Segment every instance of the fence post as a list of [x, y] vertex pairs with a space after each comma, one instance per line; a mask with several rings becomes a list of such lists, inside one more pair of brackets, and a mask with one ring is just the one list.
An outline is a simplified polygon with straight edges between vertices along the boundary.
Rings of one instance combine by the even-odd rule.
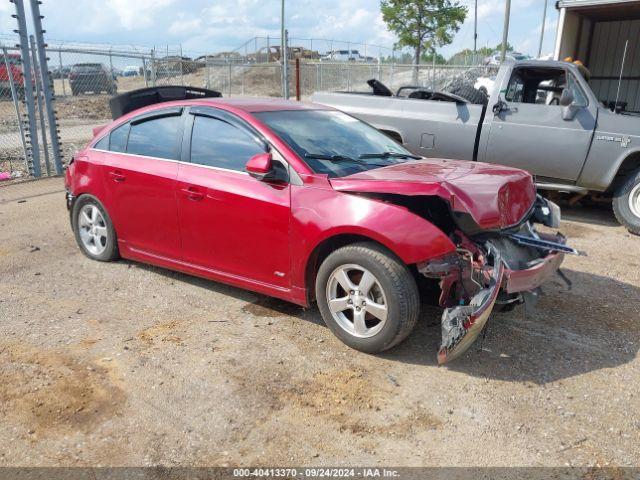
[[26, 107], [27, 111], [27, 119], [29, 126], [30, 155], [26, 157], [31, 159], [31, 172], [36, 179], [41, 176], [40, 156], [37, 129], [35, 121], [35, 115], [32, 69], [29, 52], [25, 12], [23, 0], [14, 0], [18, 25], [18, 32], [20, 39], [20, 46], [23, 68], [23, 75]]
[[184, 86], [184, 80], [183, 57], [182, 46], [180, 43], [180, 71], [181, 81], [181, 85]]
[[44, 115], [42, 91], [42, 71], [39, 67], [36, 48], [35, 39], [33, 35], [29, 37], [32, 52], [33, 70], [35, 81], [36, 98], [38, 109], [38, 113], [40, 125], [43, 151], [47, 176], [51, 176], [51, 172], [47, 142], [46, 128]]
[[296, 57], [295, 62], [295, 78], [296, 96], [296, 100], [299, 101], [301, 100], [300, 81], [300, 58]]
[[228, 59], [228, 93], [229, 97], [231, 97], [232, 91], [232, 65], [230, 59]]
[[[9, 73], [8, 77], [10, 88], [15, 110], [17, 122], [18, 122], [19, 130], [21, 141], [23, 148], [23, 152], [25, 156], [25, 163], [28, 171], [29, 167], [27, 156], [27, 150], [28, 148], [25, 137], [24, 127], [20, 113], [19, 100], [15, 84], [13, 79], [13, 75]], [[6, 48], [2, 46], [3, 55], [6, 71], [11, 72], [10, 65], [8, 59], [8, 53]]]
[[150, 74], [151, 72], [151, 78], [152, 86], [155, 87], [156, 85], [156, 72], [155, 51], [155, 46], [151, 51], [151, 69]]
[[59, 63], [60, 73], [60, 77], [61, 79], [63, 96], [66, 97], [66, 92], [65, 81], [64, 70], [62, 60], [62, 55], [61, 51], [58, 51]]
[[205, 84], [207, 89], [210, 89], [210, 64], [208, 59], [205, 55], [205, 68], [206, 82]]
[[114, 71], [113, 67], [112, 52], [112, 46], [110, 46], [109, 49], [109, 57], [110, 71], [111, 79], [113, 79]]
[[145, 87], [148, 87], [148, 80], [147, 73], [146, 60], [143, 55], [142, 60], [143, 76], [145, 84]]
[[351, 66], [349, 61], [348, 60], [346, 64], [347, 70], [347, 91], [351, 91]]
[[56, 172], [59, 175], [63, 173], [62, 160], [62, 155], [60, 149], [59, 133], [57, 120], [54, 109], [54, 103], [55, 97], [53, 89], [53, 82], [48, 69], [46, 46], [43, 35], [45, 31], [42, 27], [41, 20], [43, 17], [40, 13], [39, 4], [39, 0], [30, 0], [38, 57], [38, 61], [42, 77], [42, 83], [46, 112], [50, 134], [50, 138], [53, 156]]

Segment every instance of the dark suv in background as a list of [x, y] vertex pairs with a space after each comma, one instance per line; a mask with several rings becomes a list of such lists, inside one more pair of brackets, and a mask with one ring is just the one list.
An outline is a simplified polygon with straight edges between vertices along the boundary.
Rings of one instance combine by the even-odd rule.
[[112, 74], [105, 65], [98, 63], [83, 63], [73, 65], [69, 74], [69, 80], [73, 96], [89, 92], [98, 93], [105, 92], [109, 94], [115, 94], [117, 91], [117, 84]]

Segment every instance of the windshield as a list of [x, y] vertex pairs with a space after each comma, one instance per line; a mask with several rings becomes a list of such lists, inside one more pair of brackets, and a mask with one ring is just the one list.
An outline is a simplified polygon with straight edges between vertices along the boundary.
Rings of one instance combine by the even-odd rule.
[[404, 162], [415, 157], [398, 143], [369, 125], [342, 112], [322, 110], [294, 110], [292, 111], [276, 111], [256, 112], [255, 116], [266, 124], [301, 157], [315, 173], [327, 174], [331, 177], [340, 177], [372, 169]]

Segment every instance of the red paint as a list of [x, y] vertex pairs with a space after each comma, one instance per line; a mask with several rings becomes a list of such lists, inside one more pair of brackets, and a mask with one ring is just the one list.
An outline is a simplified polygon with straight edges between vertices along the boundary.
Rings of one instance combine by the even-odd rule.
[[437, 195], [448, 201], [456, 211], [470, 214], [478, 225], [484, 229], [503, 228], [516, 224], [529, 211], [535, 199], [536, 191], [531, 175], [524, 171], [501, 166], [474, 162], [431, 159], [427, 162], [417, 161], [371, 170], [339, 179], [332, 179], [331, 183], [336, 190], [385, 193], [401, 193], [405, 195]]
[[[341, 235], [354, 235], [383, 244], [407, 264], [414, 264], [454, 252], [456, 247], [444, 232], [428, 221], [399, 206], [349, 192], [386, 192], [408, 195], [438, 195], [452, 203], [454, 210], [471, 214], [480, 226], [488, 228], [516, 223], [529, 209], [536, 194], [531, 176], [523, 171], [477, 163], [429, 160], [382, 168], [340, 179], [331, 179], [315, 173], [280, 139], [251, 113], [269, 110], [320, 109], [325, 107], [273, 99], [262, 100], [246, 99], [233, 100], [207, 99], [164, 103], [132, 112], [99, 131], [101, 135], [143, 112], [178, 105], [202, 105], [226, 110], [253, 126], [289, 164], [302, 181], [301, 185], [277, 184], [256, 179], [245, 173], [132, 155], [98, 151], [91, 148], [97, 138], [78, 154], [67, 170], [65, 182], [72, 195], [91, 194], [101, 201], [115, 225], [121, 256], [220, 281], [306, 305], [308, 289], [314, 289], [306, 273], [313, 265], [314, 253], [322, 243]], [[269, 155], [259, 155], [248, 160], [248, 168], [262, 174], [269, 170]]]
[[272, 161], [272, 157], [270, 153], [264, 153], [262, 154], [257, 154], [250, 158], [246, 165], [246, 172], [253, 173], [259, 175], [264, 175], [268, 173], [271, 169]]

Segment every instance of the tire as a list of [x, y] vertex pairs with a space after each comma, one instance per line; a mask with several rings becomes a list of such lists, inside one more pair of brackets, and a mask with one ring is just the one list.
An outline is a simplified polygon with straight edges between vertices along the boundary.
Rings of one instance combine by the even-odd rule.
[[116, 233], [110, 218], [108, 214], [102, 205], [95, 197], [88, 195], [81, 195], [74, 203], [71, 215], [72, 226], [77, 243], [83, 253], [89, 258], [93, 260], [106, 262], [116, 260], [119, 256]]
[[474, 87], [473, 85], [465, 83], [462, 83], [451, 86], [448, 90], [448, 92], [459, 96], [467, 100], [473, 104], [477, 104], [486, 105], [488, 102], [488, 97], [482, 92]]
[[[389, 251], [372, 242], [362, 242], [339, 248], [328, 256], [322, 263], [317, 273], [315, 285], [317, 303], [321, 314], [326, 324], [341, 341], [350, 347], [366, 353], [378, 353], [393, 347], [403, 341], [410, 333], [414, 327], [418, 318], [420, 306], [418, 289], [412, 274], [404, 263]], [[342, 272], [346, 273], [353, 288], [353, 296], [342, 286], [345, 282]], [[358, 332], [355, 319], [357, 309], [364, 320], [356, 323], [361, 326]], [[361, 291], [357, 288], [362, 286], [363, 280], [372, 287], [363, 286]], [[334, 313], [329, 305], [329, 299], [333, 299]], [[373, 282], [366, 280], [370, 280], [369, 274], [373, 276]], [[380, 307], [384, 307], [383, 315]]]
[[616, 219], [632, 233], [640, 236], [640, 168], [630, 174], [624, 182], [615, 192], [613, 198], [613, 209]]

